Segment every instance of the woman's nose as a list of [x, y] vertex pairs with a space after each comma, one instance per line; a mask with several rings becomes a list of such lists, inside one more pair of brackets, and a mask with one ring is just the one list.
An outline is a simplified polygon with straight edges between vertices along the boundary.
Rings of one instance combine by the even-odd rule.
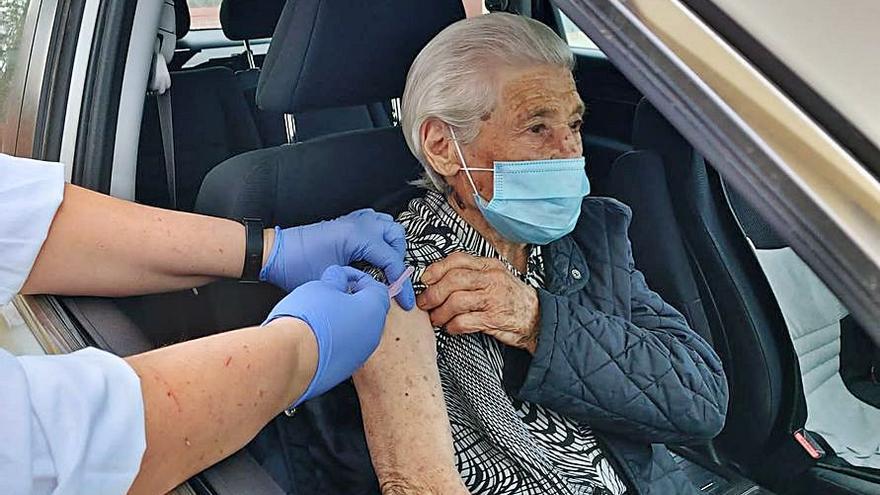
[[578, 157], [582, 155], [582, 141], [579, 131], [576, 131], [567, 126], [560, 126], [554, 130], [552, 157], [554, 159]]

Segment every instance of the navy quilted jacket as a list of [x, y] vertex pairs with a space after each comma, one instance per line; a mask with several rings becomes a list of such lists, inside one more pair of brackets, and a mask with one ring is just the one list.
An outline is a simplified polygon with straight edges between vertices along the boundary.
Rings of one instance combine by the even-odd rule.
[[607, 198], [587, 198], [574, 233], [548, 246], [545, 260], [546, 290], [539, 290], [541, 325], [537, 350], [523, 373], [513, 379], [513, 392], [524, 400], [534, 402], [589, 424], [605, 441], [608, 450], [637, 493], [656, 495], [697, 493], [670, 456], [663, 443], [693, 443], [709, 440], [722, 430], [727, 408], [728, 388], [720, 360], [710, 346], [688, 326], [683, 316], [647, 287], [643, 275], [635, 268], [627, 232], [631, 216], [628, 206]]
[[[697, 494], [696, 490], [671, 457], [663, 443], [694, 443], [709, 440], [723, 428], [727, 406], [728, 388], [719, 358], [707, 343], [690, 329], [682, 316], [648, 288], [641, 273], [635, 269], [627, 233], [631, 215], [628, 206], [606, 198], [586, 198], [576, 231], [545, 249], [546, 290], [540, 290], [541, 326], [536, 355], [513, 351], [505, 361], [505, 386], [515, 395], [589, 424], [603, 441], [621, 476], [635, 493], [645, 495]], [[289, 493], [300, 495], [315, 493], [377, 494], [378, 489], [363, 434], [356, 395], [350, 383], [344, 383], [324, 396], [310, 400], [292, 420], [281, 416], [255, 443], [254, 453]]]

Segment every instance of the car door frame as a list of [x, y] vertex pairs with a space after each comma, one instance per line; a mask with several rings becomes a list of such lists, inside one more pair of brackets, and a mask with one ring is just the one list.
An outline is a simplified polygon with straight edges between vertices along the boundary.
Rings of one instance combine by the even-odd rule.
[[[778, 150], [779, 143], [763, 139], [761, 123], [743, 116], [743, 101], [733, 99], [717, 86], [724, 73], [714, 80], [701, 78], [700, 60], [692, 48], [687, 51], [668, 25], [672, 10], [680, 10], [679, 16], [708, 33], [707, 39], [722, 46], [730, 60], [717, 62], [744, 66], [750, 76], [762, 80], [765, 93], [761, 96], [783, 102], [821, 144], [833, 143], [830, 149], [839, 156], [817, 160], [829, 170], [847, 176], [843, 188], [850, 187], [863, 207], [880, 211], [880, 186], [865, 166], [848, 153], [844, 143], [839, 143], [773, 83], [677, 0], [659, 0], [651, 3], [651, 9], [640, 9], [645, 3], [638, 1], [624, 3], [593, 0], [552, 0], [555, 4], [595, 42], [627, 77], [713, 166], [726, 182], [740, 192], [772, 225], [862, 323], [880, 320], [880, 294], [877, 282], [880, 275], [880, 244], [866, 246], [864, 240], [880, 232], [879, 217], [864, 216], [853, 225], [845, 217], [853, 212], [829, 207], [842, 204], [826, 197], [842, 191], [817, 190], [808, 186], [816, 177], [807, 177]], [[841, 489], [841, 493], [873, 493], [880, 490], [880, 477], [871, 470], [819, 463], [808, 471], [805, 482]], [[846, 486], [864, 491], [848, 492]], [[864, 180], [862, 185], [851, 180]]]
[[[742, 101], [732, 102], [704, 80], [688, 63], [699, 62], [669, 48], [679, 40], [670, 38], [674, 33], [664, 32], [665, 42], [648, 24], [647, 16], [687, 9], [677, 0], [662, 0], [650, 3], [652, 12], [642, 10], [639, 17], [631, 10], [631, 4], [593, 0], [553, 0], [606, 54], [623, 73], [721, 174], [725, 181], [745, 196], [770, 222], [861, 322], [880, 321], [880, 242], [872, 245], [864, 240], [879, 235], [880, 184], [841, 147], [831, 146], [837, 162], [819, 157], [830, 170], [845, 172], [846, 185], [853, 189], [846, 194], [860, 194], [866, 215], [851, 223], [853, 213], [836, 211], [829, 192], [808, 188], [804, 181], [815, 180], [784, 159], [777, 146], [762, 136], [756, 120], [743, 118]], [[761, 97], [783, 103], [800, 122], [824, 144], [835, 142], [766, 78]], [[691, 19], [693, 29], [708, 32], [707, 38], [722, 47], [731, 67], [756, 79], [763, 76], [694, 15]]]

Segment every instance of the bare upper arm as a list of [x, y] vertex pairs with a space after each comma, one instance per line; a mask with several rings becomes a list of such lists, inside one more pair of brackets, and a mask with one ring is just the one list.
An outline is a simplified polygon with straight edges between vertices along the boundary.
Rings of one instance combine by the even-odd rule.
[[[365, 431], [372, 461], [384, 493], [466, 493], [456, 470], [450, 428], [437, 366], [434, 332], [426, 312], [417, 309], [407, 312], [394, 303], [389, 313], [381, 343], [369, 360], [353, 377], [361, 405]], [[435, 492], [426, 492], [424, 487], [430, 487]]]

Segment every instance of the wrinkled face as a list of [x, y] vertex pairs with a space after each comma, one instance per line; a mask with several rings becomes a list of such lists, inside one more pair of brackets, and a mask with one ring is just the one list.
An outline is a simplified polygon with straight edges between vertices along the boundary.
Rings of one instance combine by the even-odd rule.
[[[570, 71], [557, 67], [541, 66], [521, 70], [509, 69], [500, 71], [498, 81], [500, 89], [497, 105], [492, 113], [484, 117], [477, 139], [461, 147], [467, 167], [492, 169], [494, 161], [521, 161], [581, 157], [583, 152], [580, 131], [584, 105], [578, 94]], [[473, 190], [463, 170], [458, 169], [454, 175], [447, 177], [460, 200], [473, 204]], [[480, 195], [488, 201], [493, 197], [493, 172], [476, 171], [471, 173]], [[459, 156], [455, 152], [452, 158], [460, 166]]]

